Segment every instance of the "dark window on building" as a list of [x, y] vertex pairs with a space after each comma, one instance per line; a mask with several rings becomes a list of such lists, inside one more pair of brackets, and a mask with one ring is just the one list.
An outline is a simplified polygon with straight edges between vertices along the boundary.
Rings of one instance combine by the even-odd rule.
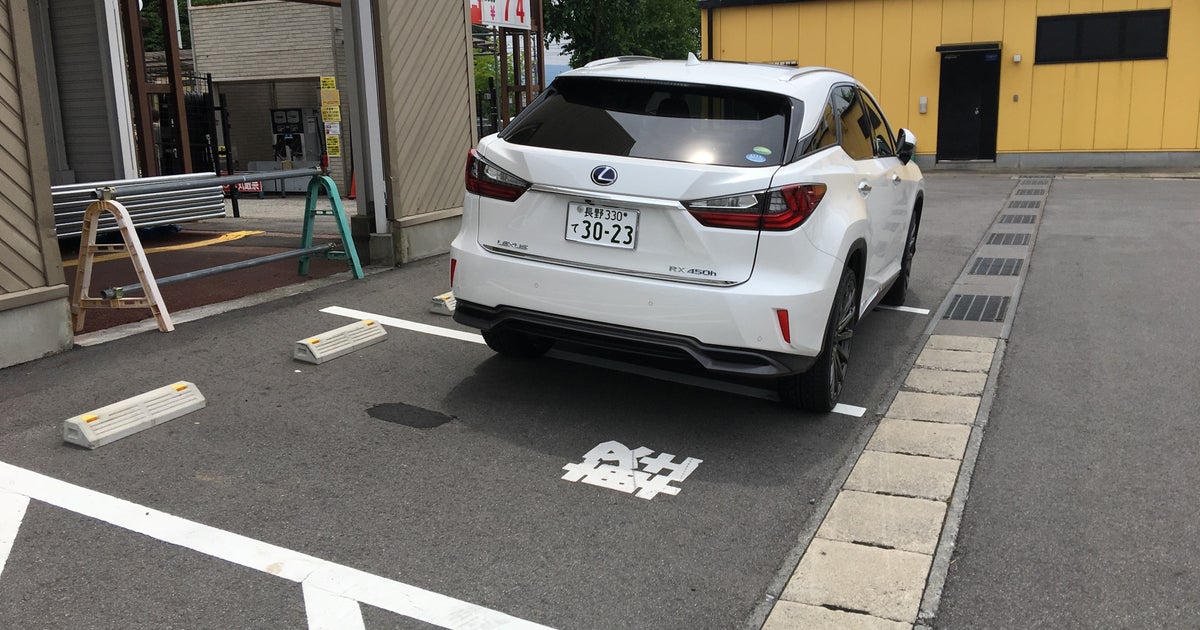
[[1038, 17], [1035, 64], [1130, 60], [1166, 58], [1168, 37], [1170, 9], [1156, 10], [1049, 16]]

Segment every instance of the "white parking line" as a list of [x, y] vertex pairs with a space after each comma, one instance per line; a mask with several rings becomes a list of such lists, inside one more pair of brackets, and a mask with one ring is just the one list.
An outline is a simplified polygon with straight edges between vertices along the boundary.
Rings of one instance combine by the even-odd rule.
[[676, 372], [607, 358], [556, 350], [552, 350], [550, 356], [575, 363], [632, 374], [669, 382], [749, 397], [775, 401], [778, 397], [774, 390], [727, 382], [702, 376]]
[[302, 587], [308, 622], [309, 630], [365, 630], [360, 606], [357, 601], [329, 593], [305, 582]]
[[929, 315], [931, 311], [928, 309], [914, 307], [900, 306], [876, 305], [875, 309], [896, 311], [916, 314], [921, 315]]
[[[578, 363], [636, 374], [667, 381], [768, 400], [779, 400], [774, 390], [730, 383], [718, 380], [637, 365], [619, 361], [567, 352], [553, 351], [553, 356]], [[387, 326], [481, 344], [485, 343], [481, 335], [391, 317], [338, 306], [331, 306], [319, 310], [321, 312], [358, 319], [367, 319], [377, 321]], [[855, 417], [861, 417], [867, 412], [865, 408], [850, 405], [838, 404], [832, 412]]]
[[473, 333], [469, 333], [459, 330], [429, 325], [337, 306], [330, 306], [319, 311], [326, 313], [358, 319], [368, 319], [376, 321], [388, 326], [481, 344], [485, 343], [481, 335]]
[[[547, 627], [477, 605], [195, 522], [0, 462], [0, 544], [15, 537], [21, 521], [13, 514], [24, 511], [19, 499], [34, 499], [181, 547], [302, 584], [305, 588], [305, 601], [317, 604], [317, 610], [308, 612], [311, 628], [353, 628], [349, 625], [323, 626], [348, 618], [349, 606], [333, 597], [357, 601], [444, 628], [461, 629], [543, 629]], [[13, 500], [8, 493], [21, 496]]]
[[866, 412], [866, 408], [839, 403], [835, 405], [832, 411], [835, 413], [862, 418]]
[[29, 498], [21, 495], [0, 491], [0, 575], [2, 575], [8, 557], [27, 509]]

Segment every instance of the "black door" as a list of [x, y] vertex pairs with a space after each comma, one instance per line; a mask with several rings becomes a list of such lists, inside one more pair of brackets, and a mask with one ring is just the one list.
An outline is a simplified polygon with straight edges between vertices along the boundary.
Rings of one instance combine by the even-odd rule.
[[994, 160], [996, 155], [996, 139], [1000, 68], [1000, 52], [996, 50], [980, 51], [947, 51], [942, 54], [938, 121], [937, 160]]

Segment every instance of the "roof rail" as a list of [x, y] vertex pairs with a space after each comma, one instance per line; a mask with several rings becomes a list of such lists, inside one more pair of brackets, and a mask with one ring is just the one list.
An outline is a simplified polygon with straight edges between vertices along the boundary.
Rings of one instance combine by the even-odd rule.
[[659, 61], [661, 58], [650, 56], [642, 56], [632, 55], [630, 56], [620, 56], [601, 59], [590, 62], [583, 67], [588, 68], [592, 68], [621, 62], [638, 61]]
[[790, 81], [811, 74], [824, 71], [837, 72], [833, 69], [825, 67], [813, 66], [805, 67], [799, 69], [786, 80]]

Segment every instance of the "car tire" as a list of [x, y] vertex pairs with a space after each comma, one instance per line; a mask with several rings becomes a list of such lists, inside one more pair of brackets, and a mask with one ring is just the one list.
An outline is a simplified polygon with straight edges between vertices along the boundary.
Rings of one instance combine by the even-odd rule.
[[481, 332], [485, 342], [491, 349], [500, 354], [518, 358], [530, 359], [542, 356], [554, 345], [554, 340], [509, 330], [486, 330]]
[[902, 258], [900, 272], [887, 293], [881, 299], [882, 304], [890, 306], [901, 306], [905, 304], [911, 271], [913, 258], [916, 250], [917, 232], [917, 218], [915, 214], [910, 220], [909, 228], [906, 238], [904, 252]]
[[830, 412], [838, 402], [844, 385], [853, 334], [858, 318], [858, 286], [856, 272], [848, 266], [842, 274], [828, 320], [822, 352], [809, 370], [803, 373], [782, 378], [778, 383], [778, 393], [784, 403], [808, 411], [821, 413]]

